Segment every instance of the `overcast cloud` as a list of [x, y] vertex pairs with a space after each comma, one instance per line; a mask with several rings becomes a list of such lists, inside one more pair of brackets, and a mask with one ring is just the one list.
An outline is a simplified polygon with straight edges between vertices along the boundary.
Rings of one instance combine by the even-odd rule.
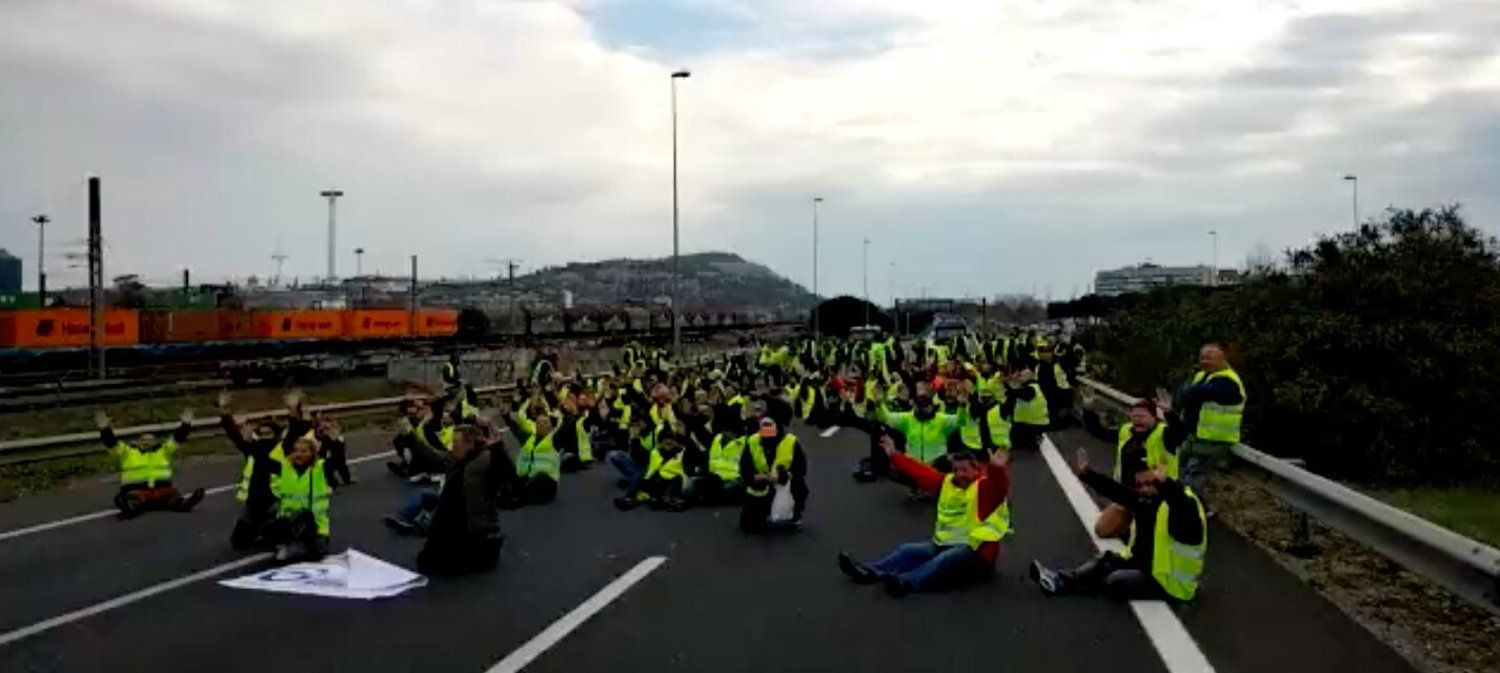
[[353, 247], [365, 247], [365, 271], [404, 272], [407, 255], [419, 254], [425, 275], [489, 275], [491, 259], [520, 258], [525, 268], [576, 260], [667, 254], [671, 244], [668, 72], [681, 66], [694, 72], [679, 88], [683, 250], [732, 250], [810, 285], [812, 196], [823, 195], [821, 290], [860, 292], [860, 239], [870, 237], [870, 293], [884, 301], [893, 284], [902, 295], [1084, 292], [1096, 269], [1140, 262], [1207, 263], [1211, 228], [1220, 231], [1220, 264], [1234, 267], [1259, 243], [1278, 250], [1351, 225], [1348, 173], [1358, 173], [1361, 211], [1461, 202], [1470, 221], [1496, 234], [1500, 203], [1500, 3], [1493, 0], [1030, 0], [1006, 2], [802, 0], [347, 1], [257, 0], [7, 0], [0, 13], [0, 246], [22, 255], [34, 283], [35, 213], [51, 214], [49, 268], [55, 283], [82, 283], [64, 253], [83, 249], [85, 175], [103, 177], [108, 274], [132, 272], [166, 283], [187, 266], [203, 280], [269, 274], [278, 240], [289, 255], [286, 275], [323, 275], [326, 207], [317, 191], [340, 187], [340, 273], [353, 272]]

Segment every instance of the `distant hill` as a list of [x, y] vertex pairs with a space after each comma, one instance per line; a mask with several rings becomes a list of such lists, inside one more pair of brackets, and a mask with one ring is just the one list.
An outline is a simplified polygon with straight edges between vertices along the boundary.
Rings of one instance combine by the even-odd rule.
[[[813, 295], [801, 286], [780, 276], [766, 267], [731, 253], [711, 252], [680, 256], [682, 309], [689, 311], [781, 311], [805, 309], [813, 304]], [[656, 259], [616, 259], [545, 268], [516, 278], [514, 292], [543, 303], [559, 303], [563, 290], [571, 292], [575, 306], [616, 306], [628, 304], [658, 304], [669, 295], [672, 270], [672, 258]]]

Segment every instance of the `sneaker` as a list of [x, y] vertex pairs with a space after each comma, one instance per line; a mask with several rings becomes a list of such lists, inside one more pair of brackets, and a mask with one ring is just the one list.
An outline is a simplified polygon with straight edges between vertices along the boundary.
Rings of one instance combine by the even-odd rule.
[[292, 551], [288, 545], [279, 545], [276, 549], [274, 555], [274, 560], [278, 562], [287, 562], [292, 556]]
[[681, 512], [685, 511], [689, 508], [687, 502], [680, 498], [666, 498], [662, 504], [662, 509], [671, 512]]
[[202, 501], [205, 496], [205, 490], [202, 488], [197, 488], [186, 497], [180, 507], [184, 512], [190, 510]]
[[388, 515], [383, 518], [385, 525], [400, 534], [409, 534], [414, 532], [418, 529], [416, 524], [401, 517], [396, 515]]
[[895, 576], [883, 578], [884, 588], [889, 595], [896, 598], [901, 598], [915, 591], [916, 587], [910, 582]]
[[860, 469], [853, 472], [852, 476], [855, 481], [861, 483], [872, 483], [878, 480], [878, 476], [872, 471], [864, 469]]
[[855, 560], [846, 553], [841, 552], [838, 556], [838, 564], [841, 571], [847, 576], [858, 584], [870, 584], [878, 581], [879, 577], [873, 570]]
[[636, 499], [628, 496], [619, 496], [612, 501], [617, 510], [624, 511], [632, 510], [640, 504]]
[[1029, 575], [1032, 580], [1037, 583], [1043, 594], [1049, 596], [1057, 595], [1061, 591], [1058, 571], [1043, 566], [1039, 561], [1033, 561], [1029, 569]]
[[393, 475], [400, 477], [408, 477], [408, 467], [406, 464], [395, 461], [387, 461], [386, 466]]

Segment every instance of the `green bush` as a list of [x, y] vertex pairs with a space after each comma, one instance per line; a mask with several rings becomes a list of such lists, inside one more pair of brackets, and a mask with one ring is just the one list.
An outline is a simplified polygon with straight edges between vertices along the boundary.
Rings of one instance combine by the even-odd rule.
[[1234, 289], [1170, 288], [1138, 298], [1116, 311], [1095, 336], [1098, 347], [1109, 358], [1116, 382], [1138, 394], [1179, 384], [1193, 372], [1197, 347], [1206, 340], [1226, 340], [1230, 360], [1244, 379], [1250, 394], [1245, 441], [1272, 453], [1305, 457], [1314, 471], [1360, 481], [1405, 484], [1495, 483], [1500, 474], [1500, 350], [1500, 258], [1495, 241], [1463, 222], [1455, 206], [1434, 210], [1394, 210], [1355, 231], [1323, 238], [1309, 248], [1287, 253], [1288, 269], [1259, 276]]

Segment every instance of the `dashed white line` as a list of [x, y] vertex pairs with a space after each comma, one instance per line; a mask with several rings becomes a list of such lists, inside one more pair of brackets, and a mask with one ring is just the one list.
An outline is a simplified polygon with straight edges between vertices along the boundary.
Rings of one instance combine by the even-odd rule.
[[820, 436], [824, 438], [828, 438], [833, 436], [835, 434], [841, 429], [840, 426], [835, 425], [828, 428], [822, 432]]
[[[116, 515], [118, 510], [108, 509], [88, 513], [72, 517], [7, 531], [0, 532], [0, 541], [22, 537], [28, 535], [99, 519], [107, 518]], [[351, 465], [389, 457], [394, 454], [393, 450], [354, 458], [347, 461]], [[205, 495], [214, 495], [234, 490], [238, 488], [238, 483], [205, 488]]]
[[577, 628], [667, 561], [664, 556], [653, 556], [645, 559], [616, 579], [488, 669], [486, 673], [517, 673], [563, 639]]
[[195, 582], [256, 563], [268, 560], [273, 556], [269, 553], [260, 553], [254, 555], [123, 595], [88, 607], [45, 620], [29, 626], [0, 634], [0, 646], [26, 638], [30, 636], [132, 603]]
[[[1164, 601], [1131, 601], [1130, 606], [1170, 673], [1213, 673], [1214, 669], [1176, 615]], [[1044, 435], [1041, 446], [1041, 452], [1046, 463], [1089, 536], [1100, 551], [1124, 551], [1124, 546], [1119, 540], [1098, 538], [1093, 529], [1100, 512], [1095, 503], [1050, 439]]]

